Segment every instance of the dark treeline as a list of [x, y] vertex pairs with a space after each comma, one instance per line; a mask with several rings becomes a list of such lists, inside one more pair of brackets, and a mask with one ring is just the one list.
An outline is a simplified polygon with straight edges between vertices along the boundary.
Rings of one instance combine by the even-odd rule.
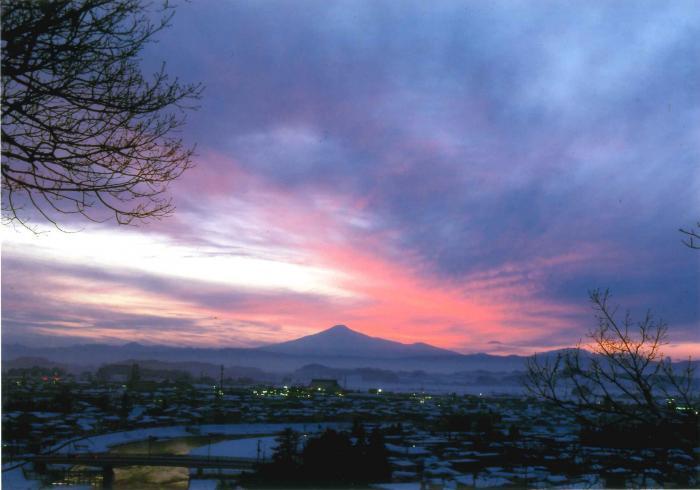
[[290, 429], [286, 429], [277, 439], [278, 445], [270, 463], [261, 464], [253, 475], [246, 476], [243, 482], [245, 486], [265, 487], [294, 486], [298, 487], [315, 486], [332, 487], [363, 486], [376, 482], [391, 482], [391, 468], [382, 430], [375, 427], [368, 434], [362, 424], [355, 423], [351, 432], [345, 432], [328, 429], [319, 436], [307, 438]]

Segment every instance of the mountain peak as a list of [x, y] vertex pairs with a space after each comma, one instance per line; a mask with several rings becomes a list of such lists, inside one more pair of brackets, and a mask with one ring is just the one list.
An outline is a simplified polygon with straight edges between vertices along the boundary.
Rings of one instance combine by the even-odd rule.
[[[354, 332], [354, 331], [345, 325], [343, 324], [337, 324], [324, 331], [327, 332]], [[319, 332], [322, 333], [324, 332]]]
[[317, 333], [285, 342], [264, 346], [258, 349], [270, 352], [303, 356], [320, 357], [326, 356], [335, 357], [340, 356], [344, 357], [387, 358], [457, 355], [456, 353], [425, 344], [405, 344], [376, 337], [369, 336], [351, 329], [345, 325], [339, 324]]
[[139, 348], [143, 346], [143, 345], [137, 342], [132, 342], [134, 341], [130, 342], [129, 342], [122, 345], [123, 348]]
[[350, 328], [343, 324], [339, 324], [311, 335], [303, 338], [324, 338], [336, 342], [344, 342], [350, 339], [367, 338], [371, 338], [371, 337]]

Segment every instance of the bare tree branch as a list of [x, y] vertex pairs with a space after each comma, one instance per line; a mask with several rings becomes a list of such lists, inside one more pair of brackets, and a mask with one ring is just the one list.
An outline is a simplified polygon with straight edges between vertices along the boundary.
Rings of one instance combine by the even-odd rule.
[[166, 192], [168, 184], [192, 165], [193, 148], [188, 148], [176, 134], [185, 122], [185, 110], [191, 109], [201, 93], [201, 85], [184, 84], [167, 76], [164, 65], [148, 81], [141, 72], [136, 57], [157, 32], [167, 27], [174, 12], [167, 2], [155, 12], [160, 18], [156, 22], [150, 5], [140, 0], [70, 0], [42, 1], [2, 0], [2, 197], [3, 219], [27, 225], [33, 213], [57, 226], [62, 214], [80, 214], [91, 220], [102, 221], [112, 218], [122, 224], [169, 215], [174, 208]]
[[[700, 232], [694, 228], [686, 229], [681, 228], [679, 231], [687, 236], [683, 241], [683, 243], [690, 248], [700, 250]], [[700, 222], [698, 222], [696, 227], [700, 228]]]
[[641, 321], [633, 322], [629, 313], [619, 319], [615, 306], [611, 306], [609, 291], [594, 290], [589, 293], [598, 324], [588, 332], [588, 344], [558, 353], [554, 356], [533, 356], [528, 360], [526, 382], [526, 387], [530, 393], [562, 408], [584, 424], [596, 427], [624, 424], [638, 424], [649, 430], [662, 427], [667, 431], [679, 430], [676, 435], [681, 438], [693, 435], [683, 433], [686, 429], [697, 425], [698, 396], [694, 391], [694, 369], [691, 361], [681, 370], [662, 354], [662, 348], [667, 342], [668, 326], [648, 312]]

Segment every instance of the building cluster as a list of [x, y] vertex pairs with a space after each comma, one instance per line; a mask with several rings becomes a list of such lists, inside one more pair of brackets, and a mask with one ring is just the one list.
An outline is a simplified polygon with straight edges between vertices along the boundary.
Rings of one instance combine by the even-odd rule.
[[363, 392], [344, 391], [335, 380], [313, 380], [309, 386], [227, 386], [222, 383], [187, 383], [166, 381], [145, 389], [136, 384], [108, 382], [67, 377], [34, 377], [5, 375], [3, 381], [3, 460], [8, 463], [56, 447], [64, 441], [79, 445], [82, 438], [102, 433], [152, 427], [179, 426], [196, 427], [203, 424], [244, 424], [346, 422], [382, 427], [390, 456], [394, 483], [414, 483], [425, 488], [463, 488], [497, 486], [577, 486], [664, 486], [670, 479], [698, 485], [700, 448], [690, 452], [679, 449], [648, 448], [639, 450], [591, 446], [581, 443], [579, 427], [572, 416], [528, 398], [509, 396], [493, 397], [418, 392], [410, 393], [391, 393], [379, 387]]

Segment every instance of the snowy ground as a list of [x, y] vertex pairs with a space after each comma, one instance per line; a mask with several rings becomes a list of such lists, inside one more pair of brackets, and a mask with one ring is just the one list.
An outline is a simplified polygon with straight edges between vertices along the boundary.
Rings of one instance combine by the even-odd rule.
[[[167, 439], [191, 436], [195, 433], [188, 426], [173, 426], [141, 429], [130, 431], [110, 433], [80, 440], [62, 447], [57, 452], [64, 453], [89, 452], [104, 452], [117, 445], [146, 440], [150, 437], [154, 437], [158, 439]], [[321, 431], [327, 428], [347, 428], [349, 424], [337, 423], [305, 424], [298, 423], [289, 423], [285, 424], [242, 424], [208, 425], [196, 426], [196, 435], [257, 435], [278, 433], [287, 428], [291, 428], [296, 431], [307, 433]]]
[[2, 473], [2, 488], [16, 490], [37, 490], [41, 488], [40, 482], [32, 480], [27, 480], [24, 476], [22, 468], [15, 468], [15, 469], [8, 471]]
[[190, 479], [188, 490], [216, 490], [218, 485], [218, 480], [210, 479]]

